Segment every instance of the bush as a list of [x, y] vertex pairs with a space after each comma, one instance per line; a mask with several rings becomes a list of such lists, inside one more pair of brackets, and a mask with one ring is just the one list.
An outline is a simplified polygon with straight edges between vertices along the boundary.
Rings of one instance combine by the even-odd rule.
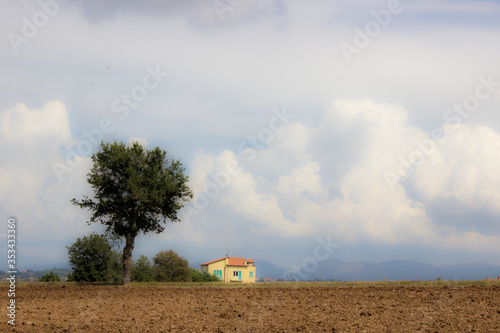
[[200, 271], [193, 268], [191, 268], [191, 281], [196, 282], [220, 282], [220, 280], [217, 276], [213, 275], [212, 275], [206, 271], [200, 272]]
[[46, 274], [39, 278], [39, 281], [42, 282], [50, 282], [57, 281], [57, 282], [61, 281], [60, 277], [52, 271], [50, 271], [50, 272]]
[[153, 259], [153, 273], [155, 281], [164, 282], [186, 282], [190, 280], [190, 269], [188, 266], [188, 262], [185, 258], [181, 257], [173, 250], [167, 251], [162, 251], [157, 254]]
[[68, 276], [68, 281], [85, 282], [116, 282], [116, 261], [120, 259], [117, 257], [116, 252], [111, 250], [111, 246], [105, 236], [94, 234], [82, 238], [78, 238], [76, 242], [69, 247], [67, 247], [68, 251], [69, 261], [72, 271], [70, 276]]
[[142, 255], [141, 255], [137, 261], [133, 264], [131, 274], [131, 278], [133, 282], [149, 282], [154, 280], [153, 272], [150, 261], [149, 260], [146, 256]]

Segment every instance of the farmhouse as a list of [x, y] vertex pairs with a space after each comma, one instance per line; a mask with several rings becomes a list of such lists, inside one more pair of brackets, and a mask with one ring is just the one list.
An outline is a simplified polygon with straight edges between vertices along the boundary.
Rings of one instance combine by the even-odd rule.
[[217, 276], [218, 278], [224, 282], [232, 282], [255, 283], [256, 269], [253, 259], [246, 259], [238, 257], [228, 257], [224, 257], [201, 264], [201, 272], [205, 271]]

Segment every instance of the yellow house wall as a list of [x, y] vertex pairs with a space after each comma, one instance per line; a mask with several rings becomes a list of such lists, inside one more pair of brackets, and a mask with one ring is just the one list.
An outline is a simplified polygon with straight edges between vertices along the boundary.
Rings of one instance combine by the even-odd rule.
[[[241, 282], [246, 283], [255, 283], [256, 266], [228, 266], [227, 268], [228, 276], [230, 280], [225, 282], [230, 282], [233, 277], [233, 272], [236, 271], [241, 271]], [[253, 277], [250, 277], [248, 273], [253, 272]], [[239, 281], [236, 279], [232, 280], [235, 281]]]
[[209, 274], [214, 275], [214, 270], [221, 270], [222, 272], [222, 279], [225, 283], [226, 282], [225, 269], [225, 260], [221, 260], [210, 264], [206, 266], [202, 266], [202, 269], [208, 266], [208, 273], [211, 273]]

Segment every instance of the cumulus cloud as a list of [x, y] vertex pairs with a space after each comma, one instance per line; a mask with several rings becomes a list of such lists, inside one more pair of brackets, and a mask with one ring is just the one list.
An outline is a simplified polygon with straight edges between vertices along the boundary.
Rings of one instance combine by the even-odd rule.
[[[243, 157], [226, 150], [218, 156], [202, 153], [197, 154], [191, 173], [201, 188], [216, 184], [209, 175], [218, 172], [217, 164], [222, 165], [229, 160], [238, 160], [241, 170], [216, 192], [212, 191], [211, 198], [206, 205], [213, 205], [248, 222], [239, 226], [236, 232], [272, 235], [288, 238], [306, 238], [327, 233], [335, 235], [343, 243], [377, 242], [381, 244], [408, 245], [470, 249], [485, 249], [493, 244], [495, 237], [457, 224], [450, 230], [427, 211], [436, 199], [454, 197], [460, 205], [480, 210], [487, 209], [487, 215], [498, 217], [498, 194], [493, 190], [499, 186], [495, 166], [499, 164], [496, 148], [499, 143], [499, 135], [490, 128], [465, 125], [451, 133], [451, 127], [444, 125], [449, 138], [445, 144], [433, 143], [433, 150], [425, 160], [416, 166], [413, 172], [398, 176], [398, 181], [390, 187], [385, 174], [396, 170], [400, 161], [431, 139], [428, 133], [408, 123], [407, 111], [397, 106], [375, 103], [370, 100], [336, 100], [316, 127], [308, 128], [296, 121], [276, 136], [266, 149], [254, 151], [256, 158], [246, 164]], [[299, 139], [296, 145], [290, 143], [290, 134], [286, 131], [296, 132]], [[223, 227], [235, 221], [217, 222]]]
[[[436, 145], [436, 153], [431, 157], [425, 159], [416, 169], [415, 173], [410, 179], [411, 185], [420, 196], [422, 201], [429, 204], [437, 201], [446, 206], [453, 206], [463, 212], [468, 210], [473, 211], [481, 215], [481, 219], [471, 219], [468, 225], [478, 225], [489, 220], [483, 215], [500, 216], [500, 195], [498, 191], [500, 184], [500, 177], [497, 171], [500, 160], [500, 134], [485, 126], [465, 124], [445, 124], [443, 128], [446, 140]], [[500, 225], [497, 225], [493, 230], [500, 231]]]
[[[29, 108], [25, 105], [20, 103], [13, 108], [5, 110], [0, 113], [0, 139], [5, 143], [1, 148], [2, 155], [6, 157], [0, 163], [0, 210], [7, 216], [16, 216], [19, 221], [20, 230], [24, 230], [19, 247], [22, 254], [40, 255], [41, 251], [53, 256], [52, 250], [43, 249], [35, 245], [38, 239], [67, 240], [67, 237], [81, 230], [84, 225], [84, 215], [77, 209], [71, 206], [69, 199], [87, 192], [84, 182], [86, 173], [90, 167], [89, 159], [82, 159], [81, 166], [73, 169], [64, 182], [59, 182], [53, 171], [52, 162], [57, 161], [63, 164], [64, 160], [60, 153], [64, 147], [77, 143], [73, 138], [70, 130], [67, 111], [63, 103], [59, 101], [49, 102], [38, 110]], [[64, 256], [59, 248], [56, 255], [59, 259]]]
[[[29, 142], [33, 142], [35, 138], [54, 139], [58, 142], [51, 142], [53, 145], [59, 143], [71, 143], [71, 135], [68, 124], [68, 117], [65, 106], [59, 101], [48, 102], [41, 110], [29, 110], [25, 104], [19, 103], [12, 109], [3, 111], [0, 115], [0, 134], [7, 140]], [[52, 145], [50, 148], [54, 148]]]
[[[25, 195], [24, 200], [32, 200], [36, 202], [36, 191], [42, 189], [46, 177], [53, 178], [50, 162], [59, 158], [58, 151], [60, 147], [75, 143], [70, 133], [68, 115], [65, 107], [59, 100], [48, 103], [39, 110], [30, 110], [26, 105], [19, 103], [14, 108], [5, 110], [0, 113], [0, 137], [6, 144], [2, 146], [2, 154], [8, 158], [2, 159], [1, 166], [4, 170], [5, 182], [2, 188], [6, 200], [19, 203], [23, 201], [21, 194]], [[13, 197], [6, 194], [12, 191], [19, 192], [19, 196]]]

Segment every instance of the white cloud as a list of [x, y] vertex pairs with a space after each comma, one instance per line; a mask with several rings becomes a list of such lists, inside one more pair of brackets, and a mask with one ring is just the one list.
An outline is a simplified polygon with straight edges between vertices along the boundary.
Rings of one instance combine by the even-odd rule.
[[[388, 184], [384, 175], [398, 165], [400, 156], [407, 156], [418, 147], [417, 142], [429, 139], [429, 135], [422, 130], [408, 124], [407, 111], [399, 107], [383, 104], [376, 104], [369, 100], [353, 101], [342, 100], [334, 102], [317, 128], [306, 129], [303, 125], [296, 123], [290, 125], [303, 140], [297, 150], [289, 149], [287, 135], [277, 135], [268, 149], [256, 151], [256, 159], [243, 166], [242, 173], [232, 177], [229, 185], [221, 189], [220, 193], [210, 203], [220, 209], [252, 223], [239, 226], [236, 232], [246, 233], [251, 232], [270, 234], [280, 237], [304, 238], [326, 233], [335, 234], [343, 243], [377, 242], [381, 244], [429, 246], [469, 249], [484, 248], [479, 242], [489, 235], [477, 234], [474, 238], [468, 229], [461, 229], [458, 224], [453, 231], [444, 227], [427, 215], [426, 204], [434, 197], [453, 192], [465, 206], [490, 202], [491, 213], [498, 214], [492, 207], [498, 207], [494, 190], [498, 185], [491, 179], [497, 179], [494, 169], [483, 171], [476, 166], [472, 174], [469, 161], [480, 161], [494, 168], [498, 163], [496, 153], [486, 153], [497, 146], [497, 133], [483, 127], [462, 134], [465, 146], [456, 144], [456, 139], [450, 138], [447, 145], [439, 147], [441, 151], [433, 153], [425, 162], [418, 165], [415, 174], [409, 176], [409, 182], [416, 183], [417, 198], [408, 196], [407, 185], [396, 183], [394, 192]], [[193, 165], [192, 173], [200, 181], [209, 182], [210, 168], [226, 156], [237, 157], [226, 150], [220, 157], [204, 155], [202, 160], [211, 161], [203, 166]], [[263, 158], [288, 155], [292, 153], [300, 163], [294, 168], [283, 168], [278, 158], [271, 159], [274, 163], [264, 163]], [[341, 147], [339, 154], [348, 159], [345, 169], [328, 167], [336, 151], [327, 147]], [[232, 220], [218, 222], [221, 228], [237, 223]], [[430, 166], [450, 175], [439, 174], [429, 178], [424, 176], [436, 172]], [[455, 178], [450, 185], [451, 175], [450, 169], [457, 170]], [[319, 147], [310, 144], [319, 141], [325, 142]], [[332, 172], [337, 173], [334, 177], [322, 177]], [[281, 174], [277, 180], [268, 175]], [[421, 196], [429, 199], [419, 202]], [[454, 153], [447, 152], [453, 146]], [[251, 167], [254, 162], [260, 167]], [[192, 223], [196, 229], [196, 218]], [[442, 182], [435, 182], [437, 177]]]
[[500, 134], [485, 126], [464, 124], [451, 125], [447, 124], [443, 126], [446, 136], [445, 142], [438, 144], [437, 159], [426, 158], [416, 169], [415, 175], [411, 178], [412, 184], [427, 202], [438, 199], [456, 198], [461, 204], [476, 210], [486, 209], [496, 216], [500, 216], [500, 194], [498, 190], [500, 186], [500, 176], [498, 172], [498, 166], [500, 162]]
[[[80, 166], [69, 173], [64, 182], [58, 182], [52, 168], [52, 162], [64, 163], [64, 159], [59, 153], [65, 146], [76, 143], [71, 134], [66, 108], [62, 102], [55, 101], [46, 103], [40, 110], [29, 109], [25, 104], [17, 104], [14, 108], [5, 110], [0, 113], [0, 139], [5, 142], [0, 151], [5, 157], [0, 164], [0, 211], [18, 218], [19, 226], [23, 233], [19, 243], [19, 248], [22, 254], [40, 255], [45, 252], [43, 245], [30, 245], [34, 243], [43, 244], [41, 240], [68, 241], [68, 237], [76, 235], [84, 229], [85, 214], [71, 205], [69, 199], [88, 193], [84, 180], [90, 167], [89, 158], [83, 158]], [[66, 256], [64, 250], [58, 249], [56, 253], [52, 249], [44, 254], [50, 256], [54, 255], [59, 261]]]
[[43, 144], [52, 144], [47, 146], [52, 152], [56, 145], [61, 143], [66, 144], [71, 144], [71, 134], [69, 128], [69, 124], [68, 115], [65, 107], [60, 101], [48, 102], [41, 110], [29, 110], [25, 104], [19, 103], [14, 108], [3, 111], [0, 115], [0, 135], [6, 140], [13, 143], [22, 142], [26, 145], [31, 145], [36, 144], [38, 138], [42, 138], [47, 141]]
[[289, 196], [299, 197], [303, 195], [306, 195], [317, 200], [324, 200], [328, 195], [327, 191], [322, 186], [321, 181], [321, 177], [318, 173], [320, 169], [318, 162], [309, 162], [299, 168], [293, 171], [292, 174], [281, 176], [277, 185], [277, 190], [286, 196], [291, 195]]

